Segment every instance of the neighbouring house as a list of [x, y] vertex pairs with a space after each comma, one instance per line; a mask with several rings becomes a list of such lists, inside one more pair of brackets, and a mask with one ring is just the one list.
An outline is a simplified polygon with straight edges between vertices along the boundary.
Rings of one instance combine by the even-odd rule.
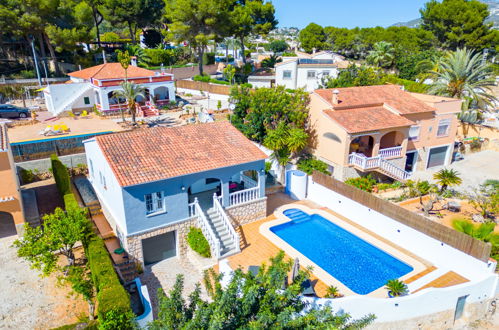
[[7, 127], [5, 122], [0, 122], [0, 209], [0, 239], [6, 235], [11, 235], [16, 233], [21, 234], [23, 231], [25, 220], [22, 200], [19, 182], [17, 175], [12, 153], [9, 143], [7, 133]]
[[413, 171], [418, 171], [433, 167], [449, 165], [452, 159], [454, 144], [458, 122], [457, 115], [461, 108], [461, 100], [451, 98], [406, 92], [396, 85], [372, 86], [316, 90], [311, 94], [310, 113], [310, 124], [317, 136], [313, 146], [315, 156], [327, 163], [334, 177], [341, 180], [351, 177], [361, 176], [371, 172], [377, 172], [397, 180], [407, 180]]
[[275, 81], [277, 85], [282, 85], [289, 89], [303, 88], [308, 91], [312, 91], [318, 88], [323, 78], [330, 77], [335, 78], [338, 76], [339, 70], [347, 68], [349, 64], [347, 61], [344, 61], [342, 56], [328, 51], [324, 51], [316, 53], [309, 54], [296, 51], [297, 57], [283, 57], [283, 62], [275, 64]]
[[253, 88], [258, 88], [262, 87], [269, 88], [274, 86], [275, 84], [275, 74], [274, 72], [266, 71], [256, 71], [258, 72], [254, 72], [248, 76], [248, 83], [250, 83], [251, 84]]
[[105, 63], [68, 74], [71, 80], [64, 84], [49, 85], [43, 90], [47, 108], [53, 115], [58, 115], [64, 112], [71, 111], [77, 114], [85, 110], [90, 112], [95, 108], [104, 114], [119, 113], [121, 109], [127, 109], [126, 100], [116, 98], [113, 93], [121, 88], [120, 84], [126, 79], [145, 88], [145, 98], [140, 96], [136, 98], [137, 104], [138, 116], [145, 116], [158, 114], [155, 105], [165, 105], [171, 100], [175, 100], [175, 93], [174, 76], [170, 74], [157, 72], [138, 67], [132, 63], [125, 72], [120, 63]]
[[185, 238], [191, 225], [201, 228], [211, 247], [213, 257], [217, 259], [240, 251], [239, 237], [234, 227], [266, 217], [265, 176], [265, 154], [227, 121], [170, 128], [158, 127], [100, 136], [84, 141], [90, 181], [100, 201], [103, 212], [125, 250], [136, 260], [148, 264], [172, 257], [185, 255], [187, 246]]

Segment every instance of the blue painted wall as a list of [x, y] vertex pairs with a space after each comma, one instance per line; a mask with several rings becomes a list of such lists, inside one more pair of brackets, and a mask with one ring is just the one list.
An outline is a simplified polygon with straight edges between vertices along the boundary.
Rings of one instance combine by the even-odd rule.
[[[123, 188], [123, 198], [127, 228], [127, 233], [131, 234], [149, 229], [188, 218], [189, 214], [188, 205], [188, 187], [199, 180], [209, 178], [215, 178], [221, 180], [224, 192], [224, 200], [228, 201], [228, 183], [233, 175], [246, 170], [255, 170], [261, 173], [265, 167], [265, 160], [258, 161], [230, 167], [222, 168], [159, 181], [140, 185], [127, 187]], [[146, 215], [145, 194], [157, 192], [162, 190], [165, 198], [166, 213], [149, 216]], [[264, 183], [260, 194], [264, 195]], [[186, 190], [181, 190], [183, 185]]]

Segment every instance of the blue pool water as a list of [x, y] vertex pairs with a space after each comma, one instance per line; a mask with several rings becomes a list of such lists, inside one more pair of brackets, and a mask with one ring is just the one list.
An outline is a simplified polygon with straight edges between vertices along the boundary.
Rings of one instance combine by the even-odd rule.
[[310, 215], [298, 209], [289, 209], [283, 212], [291, 221], [270, 228], [271, 231], [313, 262], [345, 285], [354, 292], [362, 295], [367, 294], [385, 285], [388, 280], [398, 278], [412, 271], [413, 268], [347, 231], [328, 220], [317, 214]]

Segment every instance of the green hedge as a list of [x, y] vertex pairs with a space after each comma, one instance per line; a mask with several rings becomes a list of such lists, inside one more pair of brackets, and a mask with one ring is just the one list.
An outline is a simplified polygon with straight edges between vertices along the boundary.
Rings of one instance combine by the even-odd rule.
[[194, 81], [198, 81], [216, 84], [226, 85], [230, 85], [230, 82], [221, 80], [213, 79], [209, 76], [207, 75], [196, 75], [192, 78]]
[[192, 250], [193, 250], [202, 256], [207, 258], [211, 257], [211, 252], [209, 243], [199, 228], [191, 227], [189, 232], [187, 236], [187, 241]]
[[85, 251], [94, 284], [97, 290], [97, 295], [98, 307], [97, 312], [100, 320], [105, 320], [108, 313], [113, 310], [122, 313], [127, 313], [131, 311], [129, 295], [121, 284], [115, 271], [110, 257], [103, 241], [100, 237], [94, 235], [89, 241], [88, 246], [85, 246]]
[[144, 50], [146, 54], [150, 59], [148, 64], [151, 66], [157, 66], [162, 64], [166, 66], [174, 62], [175, 58], [170, 50], [162, 49], [146, 49]]
[[69, 173], [67, 168], [59, 159], [56, 154], [51, 154], [51, 164], [54, 178], [58, 189], [62, 196], [68, 194], [72, 194], [70, 178]]
[[211, 65], [215, 63], [215, 53], [211, 52], [205, 52], [203, 55], [203, 64], [206, 65]]

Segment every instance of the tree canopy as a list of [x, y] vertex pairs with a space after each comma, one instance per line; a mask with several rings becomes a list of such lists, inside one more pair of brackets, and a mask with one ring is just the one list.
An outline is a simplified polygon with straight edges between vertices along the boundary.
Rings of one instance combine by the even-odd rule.
[[270, 266], [262, 265], [259, 272], [256, 276], [248, 272], [244, 272], [240, 269], [235, 271], [227, 286], [223, 287], [220, 281], [221, 277], [216, 275], [212, 272], [207, 272], [205, 276], [205, 284], [212, 299], [206, 302], [200, 298], [201, 290], [199, 284], [189, 296], [188, 302], [183, 297], [183, 276], [179, 275], [173, 288], [168, 295], [161, 289], [158, 290], [159, 302], [158, 318], [148, 325], [150, 330], [162, 329], [361, 329], [370, 324], [374, 319], [374, 315], [368, 315], [358, 320], [354, 320], [346, 313], [338, 314], [333, 311], [331, 307], [314, 307], [308, 306], [300, 299], [300, 295], [303, 290], [302, 282], [310, 277], [308, 272], [301, 270], [297, 276], [284, 289], [282, 284], [286, 282], [287, 274], [291, 271], [292, 261], [284, 259], [284, 253], [280, 252], [276, 257], [270, 259]]
[[305, 28], [300, 31], [299, 35], [299, 39], [301, 46], [306, 52], [311, 53], [314, 49], [318, 51], [318, 50], [327, 49], [326, 43], [326, 35], [323, 28], [319, 25], [315, 23], [309, 23]]
[[479, 50], [489, 47], [499, 41], [499, 32], [491, 29], [492, 23], [485, 23], [485, 19], [489, 16], [489, 12], [487, 4], [474, 0], [445, 0], [441, 1], [431, 0], [420, 11], [423, 22], [422, 26], [424, 29], [433, 33], [441, 45], [445, 48], [453, 50], [466, 47]]

